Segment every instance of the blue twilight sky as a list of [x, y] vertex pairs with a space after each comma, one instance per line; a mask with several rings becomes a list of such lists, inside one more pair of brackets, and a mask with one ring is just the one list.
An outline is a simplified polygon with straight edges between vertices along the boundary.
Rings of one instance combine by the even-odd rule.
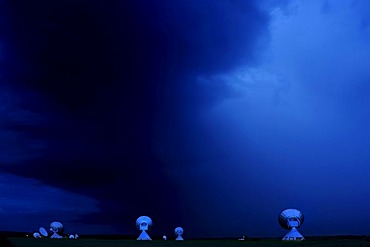
[[369, 126], [370, 112], [370, 2], [366, 0], [204, 0], [200, 0], [52, 1], [2, 0], [0, 7], [0, 231], [33, 231], [55, 220], [62, 221], [69, 232], [137, 234], [134, 223], [138, 215], [148, 215], [154, 220], [153, 235], [171, 235], [175, 227], [182, 226], [187, 237], [240, 236], [282, 236], [285, 232], [277, 222], [278, 214], [285, 208], [298, 208], [305, 214], [305, 222], [301, 229], [302, 235], [352, 234], [370, 234], [370, 182], [370, 130]]

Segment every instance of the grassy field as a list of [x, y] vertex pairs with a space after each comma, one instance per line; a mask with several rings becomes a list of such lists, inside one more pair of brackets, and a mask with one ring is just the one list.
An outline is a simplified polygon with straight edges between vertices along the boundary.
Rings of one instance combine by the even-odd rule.
[[162, 240], [147, 241], [125, 240], [113, 240], [91, 239], [80, 239], [76, 240], [70, 239], [43, 239], [21, 238], [8, 238], [3, 240], [7, 242], [0, 243], [1, 247], [13, 246], [16, 247], [168, 247], [172, 246], [181, 247], [237, 247], [247, 246], [249, 247], [276, 246], [276, 247], [283, 246], [311, 246], [324, 247], [328, 246], [343, 247], [351, 247], [370, 246], [370, 242], [364, 239], [347, 239], [315, 240], [308, 240], [300, 242], [284, 242], [280, 240], [270, 240], [264, 239], [256, 241], [246, 240], [248, 241], [226, 240], [190, 240], [182, 242], [177, 242], [173, 240], [164, 241]]

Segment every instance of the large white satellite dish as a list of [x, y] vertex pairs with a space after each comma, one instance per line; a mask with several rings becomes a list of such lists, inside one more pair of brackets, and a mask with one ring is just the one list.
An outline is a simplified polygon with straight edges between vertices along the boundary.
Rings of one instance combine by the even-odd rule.
[[298, 228], [303, 224], [304, 220], [304, 215], [299, 210], [295, 209], [286, 209], [281, 212], [278, 218], [279, 224], [284, 228], [290, 230], [283, 238], [282, 240], [304, 240], [304, 238], [299, 232], [296, 228]]
[[34, 238], [41, 238], [41, 237], [40, 233], [36, 232], [34, 232], [33, 235]]
[[48, 235], [48, 233], [45, 228], [41, 227], [39, 228], [39, 232], [40, 232], [42, 236], [47, 237]]
[[146, 232], [152, 225], [152, 220], [147, 216], [140, 216], [136, 221], [136, 225], [138, 229], [142, 231], [137, 240], [152, 240]]
[[50, 231], [54, 232], [53, 233], [50, 238], [64, 238], [59, 234], [62, 234], [64, 230], [64, 228], [62, 224], [63, 223], [57, 222], [52, 222], [50, 225]]
[[176, 241], [182, 241], [184, 240], [181, 235], [182, 235], [184, 231], [183, 232], [183, 228], [179, 227], [176, 227], [175, 229], [175, 233], [177, 236]]

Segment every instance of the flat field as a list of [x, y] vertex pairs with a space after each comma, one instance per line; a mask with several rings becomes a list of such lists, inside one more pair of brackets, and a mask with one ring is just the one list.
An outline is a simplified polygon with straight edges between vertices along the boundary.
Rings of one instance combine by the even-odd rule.
[[251, 247], [274, 246], [272, 247], [310, 246], [325, 247], [329, 246], [342, 247], [360, 247], [370, 246], [370, 242], [366, 239], [349, 239], [307, 240], [300, 242], [284, 242], [280, 240], [268, 239], [239, 241], [235, 240], [186, 240], [183, 242], [178, 242], [171, 240], [164, 241], [164, 240], [143, 241], [129, 240], [114, 240], [92, 239], [80, 239], [76, 240], [70, 239], [43, 239], [21, 238], [7, 238], [2, 240], [1, 247], [60, 247], [169, 247], [173, 246], [180, 247], [244, 247], [242, 246]]

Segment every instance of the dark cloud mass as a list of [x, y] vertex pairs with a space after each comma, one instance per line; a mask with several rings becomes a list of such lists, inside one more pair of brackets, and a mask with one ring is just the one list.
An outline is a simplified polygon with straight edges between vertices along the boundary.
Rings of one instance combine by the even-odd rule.
[[[43, 144], [32, 149], [33, 156], [18, 160], [11, 158], [2, 160], [1, 171], [24, 177], [37, 179], [45, 184], [90, 196], [99, 200], [101, 212], [88, 215], [79, 219], [79, 223], [113, 224], [117, 231], [133, 232], [131, 226], [138, 215], [149, 214], [155, 219], [158, 233], [177, 224], [189, 224], [187, 211], [192, 210], [205, 215], [208, 206], [187, 205], [182, 199], [181, 188], [172, 177], [177, 175], [186, 178], [188, 174], [179, 174], [168, 170], [176, 170], [182, 164], [174, 161], [167, 165], [168, 157], [186, 158], [187, 149], [195, 148], [195, 152], [203, 152], [204, 148], [192, 142], [201, 142], [202, 136], [197, 121], [198, 113], [233, 93], [221, 82], [215, 85], [198, 83], [197, 76], [228, 70], [241, 63], [256, 63], [256, 51], [261, 48], [269, 17], [252, 1], [161, 1], [5, 1], [4, 6], [8, 12], [2, 41], [5, 48], [6, 67], [2, 81], [17, 100], [13, 105], [19, 111], [27, 111], [35, 115], [37, 119], [25, 117], [17, 121], [8, 119], [2, 122], [2, 129], [31, 144], [39, 142]], [[190, 188], [196, 196], [203, 196], [208, 177], [198, 187]], [[196, 161], [188, 170], [198, 170], [202, 163]], [[19, 156], [25, 155], [22, 149], [13, 155]], [[168, 150], [168, 145], [176, 146], [175, 150]], [[4, 113], [14, 110], [6, 106]], [[166, 152], [181, 152], [167, 155], [159, 150]], [[190, 204], [205, 203], [195, 201]], [[29, 152], [30, 147], [24, 147]]]

